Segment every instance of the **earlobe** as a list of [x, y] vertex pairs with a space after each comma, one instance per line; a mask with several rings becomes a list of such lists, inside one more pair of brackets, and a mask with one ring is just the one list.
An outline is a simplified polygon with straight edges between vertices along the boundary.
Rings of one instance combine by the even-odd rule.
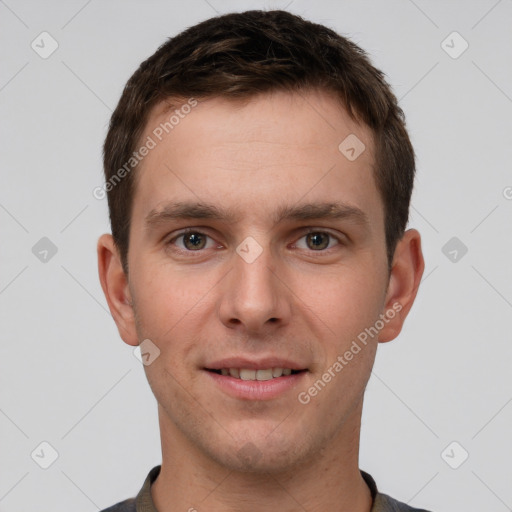
[[396, 338], [401, 331], [405, 320], [415, 300], [424, 270], [424, 260], [421, 248], [421, 238], [419, 232], [413, 228], [405, 232], [402, 238], [398, 243], [395, 252], [387, 290], [384, 309], [382, 313], [385, 315], [385, 324], [379, 333], [378, 342], [387, 342]]
[[128, 284], [128, 279], [123, 269], [118, 249], [115, 244], [112, 235], [108, 234], [104, 234], [99, 238], [97, 246], [98, 264], [98, 269], [101, 285], [111, 313], [117, 326], [120, 335], [124, 342], [134, 346], [138, 345], [138, 338], [136, 333], [134, 313], [132, 299]]

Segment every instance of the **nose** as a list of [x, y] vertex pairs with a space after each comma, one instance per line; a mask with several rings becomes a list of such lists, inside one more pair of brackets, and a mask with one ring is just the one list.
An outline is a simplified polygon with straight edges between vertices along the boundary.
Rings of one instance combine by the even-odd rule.
[[245, 258], [237, 253], [233, 257], [233, 267], [224, 280], [219, 310], [220, 319], [225, 326], [231, 329], [237, 329], [244, 333], [250, 333], [254, 335], [265, 335], [289, 323], [291, 307], [291, 292], [284, 284], [282, 276], [279, 276], [278, 265], [274, 260], [269, 248], [264, 248], [256, 259]]

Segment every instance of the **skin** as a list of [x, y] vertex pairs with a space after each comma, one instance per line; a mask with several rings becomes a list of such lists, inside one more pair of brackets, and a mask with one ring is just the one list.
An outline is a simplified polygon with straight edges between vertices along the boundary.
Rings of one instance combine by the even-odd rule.
[[[162, 449], [162, 471], [150, 490], [159, 512], [190, 510], [228, 511], [309, 510], [370, 511], [371, 494], [358, 469], [360, 426], [364, 391], [371, 372], [378, 343], [390, 341], [398, 335], [415, 298], [424, 268], [419, 232], [408, 229], [396, 249], [390, 274], [387, 267], [383, 204], [373, 177], [374, 156], [371, 130], [352, 120], [331, 94], [320, 90], [295, 94], [280, 92], [263, 94], [243, 103], [214, 97], [200, 102], [142, 161], [138, 173], [131, 220], [128, 277], [122, 270], [119, 254], [109, 233], [98, 241], [99, 274], [104, 293], [122, 339], [132, 347], [149, 338], [161, 353], [145, 370], [158, 404]], [[270, 400], [243, 400], [229, 396], [215, 384], [204, 369], [208, 362], [230, 356], [287, 358], [307, 369], [297, 386]], [[309, 389], [365, 329], [398, 304], [401, 309], [307, 405], [297, 400], [298, 393]], [[362, 211], [369, 221], [365, 224], [354, 218], [287, 219], [276, 223], [275, 212], [282, 206], [343, 202]], [[208, 203], [232, 211], [236, 219], [168, 219], [146, 225], [149, 212], [160, 212], [168, 202]], [[337, 148], [349, 134], [355, 134], [367, 147], [355, 161], [349, 161]], [[255, 239], [263, 251], [253, 263], [246, 262], [235, 250], [248, 237]], [[169, 116], [164, 103], [153, 109], [143, 138]], [[183, 228], [192, 228], [206, 236], [198, 249], [181, 236]], [[321, 249], [313, 244], [307, 232], [320, 233]]]

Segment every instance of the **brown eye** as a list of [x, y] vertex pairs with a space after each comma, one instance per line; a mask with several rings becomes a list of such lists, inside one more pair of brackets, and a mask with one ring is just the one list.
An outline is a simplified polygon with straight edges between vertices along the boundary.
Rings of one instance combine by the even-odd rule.
[[313, 232], [306, 235], [306, 243], [309, 249], [316, 250], [323, 250], [329, 246], [330, 239], [330, 235], [327, 233], [317, 232]]
[[187, 233], [182, 235], [184, 247], [189, 250], [198, 250], [203, 249], [206, 245], [207, 236], [200, 233], [194, 232], [190, 232], [192, 233]]
[[189, 229], [175, 236], [166, 242], [165, 243], [166, 250], [170, 251], [175, 257], [185, 257], [191, 259], [195, 257], [201, 258], [211, 254], [212, 249], [222, 249], [222, 246], [215, 241], [212, 237], [200, 231]]

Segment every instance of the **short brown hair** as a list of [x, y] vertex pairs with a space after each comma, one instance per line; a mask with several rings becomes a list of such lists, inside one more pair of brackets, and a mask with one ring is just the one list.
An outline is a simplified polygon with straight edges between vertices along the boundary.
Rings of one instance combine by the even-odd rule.
[[[143, 62], [127, 83], [111, 119], [104, 146], [104, 173], [108, 185], [131, 158], [141, 138], [152, 108], [161, 101], [176, 98], [206, 98], [217, 97], [247, 99], [259, 93], [276, 90], [299, 91], [315, 88], [333, 92], [353, 119], [365, 123], [373, 132], [375, 144], [375, 180], [384, 205], [386, 245], [389, 269], [397, 243], [403, 235], [407, 223], [415, 171], [414, 152], [405, 127], [404, 115], [382, 72], [374, 67], [363, 50], [351, 41], [324, 26], [307, 21], [286, 11], [252, 11], [233, 13], [209, 19], [187, 29], [163, 44], [153, 55]], [[127, 260], [130, 222], [135, 184], [134, 172], [123, 172], [123, 178], [107, 189], [112, 235], [120, 253], [124, 271], [128, 272]]]

